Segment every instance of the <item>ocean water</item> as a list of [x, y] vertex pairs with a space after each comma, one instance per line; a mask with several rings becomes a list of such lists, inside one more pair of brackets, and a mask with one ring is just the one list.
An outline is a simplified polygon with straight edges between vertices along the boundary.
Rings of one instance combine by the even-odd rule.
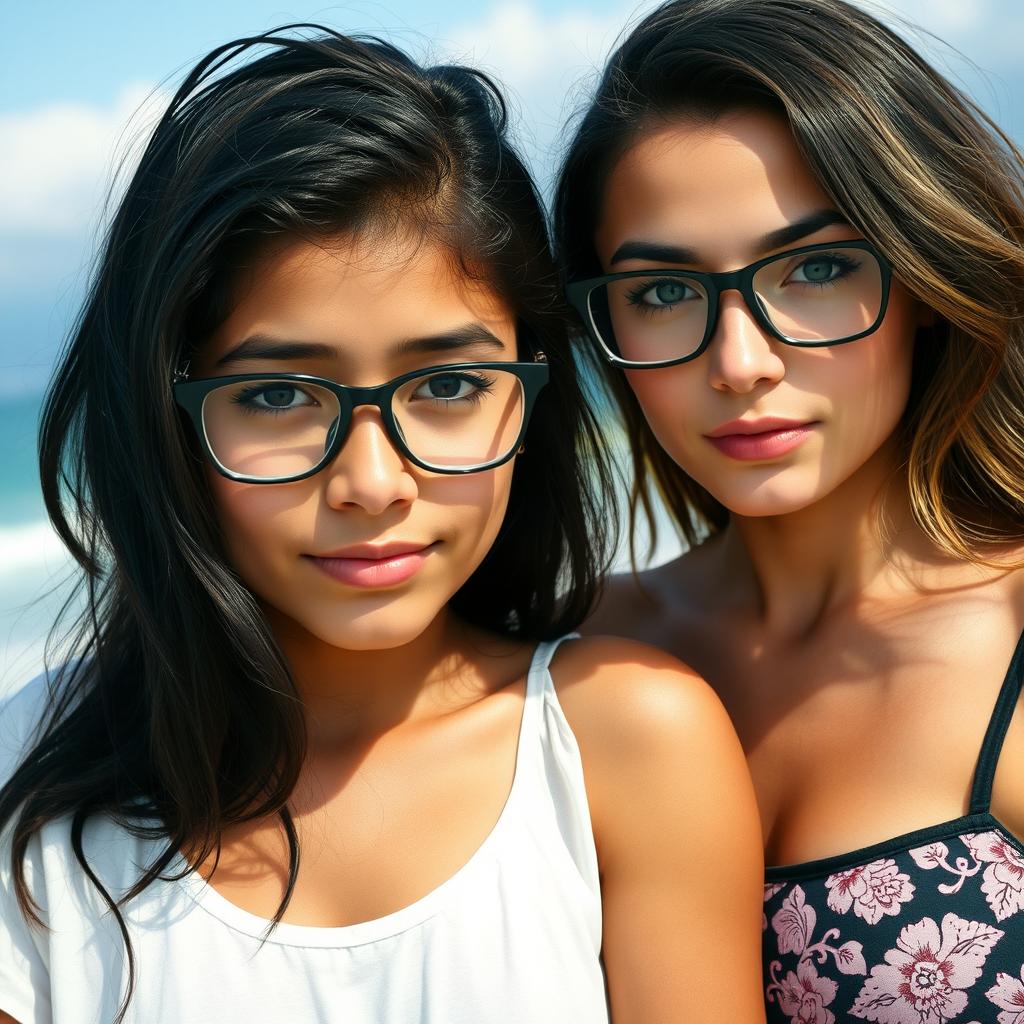
[[36, 468], [36, 435], [42, 395], [38, 393], [0, 397], [0, 692], [13, 689], [39, 671], [45, 638], [60, 606], [68, 592], [70, 560], [46, 519]]
[[37, 521], [45, 515], [37, 477], [36, 460], [36, 436], [42, 398], [42, 392], [24, 395], [4, 396], [0, 399], [0, 512], [0, 528]]

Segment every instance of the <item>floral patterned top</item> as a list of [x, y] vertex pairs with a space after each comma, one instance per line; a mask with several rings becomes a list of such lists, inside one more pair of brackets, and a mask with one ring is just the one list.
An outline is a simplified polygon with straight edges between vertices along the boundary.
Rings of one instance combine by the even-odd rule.
[[856, 1020], [895, 1024], [1024, 1024], [1024, 845], [989, 813], [992, 784], [1000, 750], [1024, 682], [1024, 635], [1017, 646], [985, 736], [974, 777], [968, 815], [847, 854], [797, 865], [769, 868], [766, 872], [764, 930], [764, 978], [768, 1024], [826, 1024]]

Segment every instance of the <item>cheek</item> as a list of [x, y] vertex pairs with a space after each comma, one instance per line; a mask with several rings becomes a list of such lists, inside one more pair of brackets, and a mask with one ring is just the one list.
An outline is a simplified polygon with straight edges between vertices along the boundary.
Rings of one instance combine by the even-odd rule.
[[430, 507], [430, 516], [446, 533], [447, 542], [453, 550], [459, 550], [461, 558], [473, 558], [473, 565], [465, 565], [465, 578], [469, 577], [491, 546], [504, 519], [510, 494], [514, 461], [491, 471], [460, 476], [437, 476], [426, 479], [420, 484], [420, 497], [416, 504]]
[[295, 550], [308, 551], [309, 545], [301, 546], [301, 538], [310, 535], [316, 516], [317, 499], [315, 489], [308, 481], [285, 485], [264, 485], [240, 484], [222, 477], [213, 470], [208, 470], [208, 482], [226, 552], [236, 570], [252, 587], [254, 577], [261, 578], [266, 567], [284, 561], [287, 552], [293, 558]]
[[[914, 307], [904, 295], [896, 295], [884, 322], [874, 335], [830, 351], [831, 358], [820, 368], [820, 392], [831, 407], [834, 443], [843, 445], [852, 457], [866, 458], [886, 440], [897, 427], [905, 411], [910, 390], [915, 336], [918, 328]], [[814, 391], [814, 384], [809, 380], [806, 391]]]
[[706, 376], [701, 374], [698, 359], [692, 363], [646, 371], [625, 370], [627, 380], [656, 439], [671, 457], [681, 464], [685, 464], [687, 451], [700, 439], [703, 418], [701, 410], [708, 400]]

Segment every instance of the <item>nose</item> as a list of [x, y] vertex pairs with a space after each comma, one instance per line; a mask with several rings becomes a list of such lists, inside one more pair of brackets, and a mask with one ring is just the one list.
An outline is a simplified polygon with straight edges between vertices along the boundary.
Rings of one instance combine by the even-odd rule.
[[354, 410], [347, 435], [337, 456], [325, 470], [327, 503], [334, 508], [358, 508], [372, 515], [379, 515], [395, 505], [408, 505], [418, 496], [417, 482], [403, 456], [394, 446], [386, 431], [378, 410], [363, 405]]
[[765, 333], [738, 291], [730, 289], [720, 294], [718, 319], [708, 352], [709, 357], [708, 370], [711, 386], [717, 390], [748, 394], [764, 383], [777, 383], [785, 374], [785, 364], [778, 351], [782, 343]]

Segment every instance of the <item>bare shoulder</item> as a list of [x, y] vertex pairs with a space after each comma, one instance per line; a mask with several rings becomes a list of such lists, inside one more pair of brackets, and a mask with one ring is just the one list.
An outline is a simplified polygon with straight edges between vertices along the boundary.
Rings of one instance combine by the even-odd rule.
[[[728, 932], [720, 908], [705, 906], [692, 892], [705, 887], [732, 892], [743, 910], [736, 934], [743, 933], [751, 964], [756, 960], [762, 876], [761, 830], [755, 797], [742, 747], [718, 697], [698, 674], [665, 652], [637, 642], [610, 637], [589, 637], [562, 646], [552, 664], [552, 676], [561, 707], [578, 742], [610, 931], [636, 938], [629, 922], [635, 922], [637, 908], [649, 898], [651, 907], [675, 900], [676, 920], [713, 921]], [[730, 849], [729, 867], [715, 863], [718, 849]], [[697, 822], [703, 842], [693, 841]], [[652, 922], [660, 911], [649, 909]]]
[[687, 762], [707, 748], [739, 749], [733, 727], [717, 695], [697, 672], [662, 650], [637, 641], [605, 636], [589, 636], [561, 646], [552, 664], [552, 676], [563, 712], [576, 735], [584, 757], [596, 769], [605, 762], [621, 771], [627, 762], [641, 766], [656, 761]]

